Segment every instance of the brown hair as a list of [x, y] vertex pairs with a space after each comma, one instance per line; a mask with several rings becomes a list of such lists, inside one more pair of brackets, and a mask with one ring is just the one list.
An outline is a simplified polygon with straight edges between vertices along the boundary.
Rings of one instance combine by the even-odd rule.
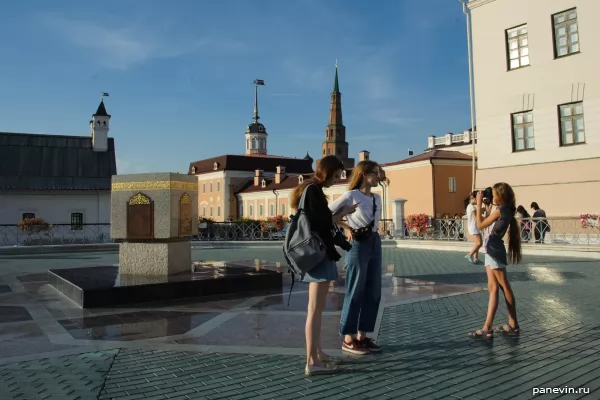
[[357, 189], [360, 187], [363, 177], [367, 174], [372, 172], [376, 168], [380, 165], [374, 161], [369, 160], [365, 160], [358, 163], [352, 172], [351, 178], [348, 186], [348, 190], [352, 190]]
[[329, 155], [319, 160], [317, 163], [316, 171], [312, 179], [304, 181], [295, 188], [292, 193], [290, 206], [297, 211], [300, 199], [306, 187], [310, 184], [315, 184], [322, 187], [325, 182], [335, 175], [336, 172], [340, 170], [344, 170], [344, 165], [335, 155]]
[[493, 188], [502, 200], [502, 204], [510, 208], [513, 216], [510, 222], [509, 231], [509, 242], [508, 251], [509, 261], [514, 264], [519, 263], [522, 259], [521, 238], [518, 224], [515, 217], [516, 207], [516, 200], [514, 192], [510, 185], [503, 182], [494, 184]]

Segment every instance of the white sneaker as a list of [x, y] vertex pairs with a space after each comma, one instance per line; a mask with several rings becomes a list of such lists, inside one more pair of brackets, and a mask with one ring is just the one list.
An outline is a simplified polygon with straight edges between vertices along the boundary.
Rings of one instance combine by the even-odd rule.
[[473, 263], [473, 260], [471, 256], [470, 255], [466, 255], [465, 258], [466, 259], [470, 262]]

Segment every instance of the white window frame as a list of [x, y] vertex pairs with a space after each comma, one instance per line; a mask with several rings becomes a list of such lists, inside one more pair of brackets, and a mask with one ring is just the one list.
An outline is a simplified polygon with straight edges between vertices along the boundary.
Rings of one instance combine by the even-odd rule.
[[530, 61], [528, 37], [528, 28], [527, 23], [519, 26], [512, 28], [506, 30], [506, 37], [507, 59], [508, 71], [513, 70], [528, 66], [530, 65]]

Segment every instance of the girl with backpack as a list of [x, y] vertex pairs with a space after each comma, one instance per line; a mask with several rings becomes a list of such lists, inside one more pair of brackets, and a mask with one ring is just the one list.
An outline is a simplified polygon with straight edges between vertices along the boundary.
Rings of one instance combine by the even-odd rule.
[[[521, 247], [521, 239], [518, 224], [515, 217], [516, 203], [513, 189], [506, 183], [501, 182], [493, 185], [493, 202], [497, 207], [483, 219], [482, 208], [483, 192], [478, 192], [476, 197], [477, 203], [477, 226], [480, 231], [492, 226], [485, 247], [485, 261], [488, 284], [489, 300], [486, 321], [481, 329], [467, 333], [470, 338], [478, 338], [493, 339], [493, 332], [505, 334], [519, 334], [520, 330], [517, 319], [515, 296], [507, 277], [506, 268], [509, 262], [518, 263], [522, 260]], [[503, 291], [509, 315], [508, 323], [491, 329], [498, 306], [499, 286]], [[508, 253], [503, 239], [507, 231], [509, 232]]]
[[300, 277], [300, 281], [309, 282], [309, 293], [307, 319], [305, 329], [307, 357], [305, 371], [306, 376], [335, 373], [339, 370], [334, 364], [339, 364], [340, 360], [325, 354], [322, 349], [321, 338], [321, 327], [322, 315], [331, 281], [337, 280], [338, 275], [336, 262], [342, 258], [334, 246], [333, 226], [335, 222], [340, 220], [344, 216], [355, 211], [355, 206], [344, 207], [339, 214], [333, 217], [328, 205], [328, 200], [322, 189], [332, 186], [340, 178], [344, 168], [343, 163], [335, 156], [331, 155], [323, 158], [318, 162], [314, 178], [303, 182], [295, 188], [291, 196], [291, 207], [297, 211], [304, 194], [303, 211], [307, 217], [311, 230], [317, 234], [326, 248], [326, 256], [322, 261]]
[[381, 241], [378, 230], [382, 207], [381, 197], [371, 192], [372, 188], [377, 186], [385, 177], [379, 166], [376, 162], [368, 160], [357, 164], [352, 173], [347, 192], [331, 203], [329, 207], [335, 215], [346, 207], [357, 206], [357, 211], [346, 216], [346, 222], [341, 224], [352, 245], [352, 249], [346, 254], [345, 265], [346, 272], [345, 287], [345, 297], [341, 314], [340, 333], [344, 338], [341, 351], [357, 355], [364, 355], [374, 352], [381, 352], [380, 348], [366, 333], [374, 331], [381, 297], [382, 261], [382, 250]]

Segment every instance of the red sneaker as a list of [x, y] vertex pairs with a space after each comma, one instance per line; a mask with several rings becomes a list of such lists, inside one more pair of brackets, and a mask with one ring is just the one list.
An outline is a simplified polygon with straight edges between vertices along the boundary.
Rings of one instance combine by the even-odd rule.
[[358, 340], [354, 339], [352, 341], [348, 343], [344, 341], [342, 345], [342, 351], [343, 351], [356, 355], [365, 355], [369, 354], [369, 350], [363, 346], [362, 345]]
[[376, 343], [375, 344], [371, 338], [365, 337], [359, 342], [362, 348], [364, 348], [368, 351], [370, 352], [377, 353], [381, 352], [381, 348]]

